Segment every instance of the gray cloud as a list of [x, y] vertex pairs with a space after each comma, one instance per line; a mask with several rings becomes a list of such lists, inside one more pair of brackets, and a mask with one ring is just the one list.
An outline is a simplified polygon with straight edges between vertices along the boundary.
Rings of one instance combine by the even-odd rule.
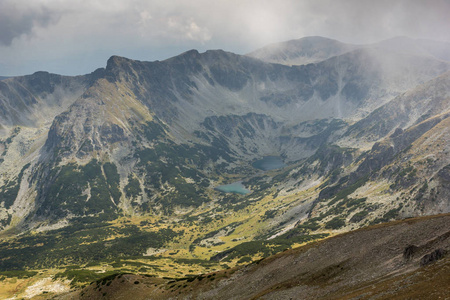
[[45, 27], [57, 20], [58, 16], [57, 14], [47, 7], [43, 5], [28, 5], [22, 1], [2, 0], [0, 2], [0, 44], [8, 46], [10, 45], [14, 39], [24, 35], [31, 35], [35, 26]]
[[163, 59], [192, 48], [202, 50], [220, 48], [238, 53], [245, 53], [267, 44], [314, 35], [324, 36], [352, 43], [369, 43], [400, 35], [450, 41], [450, 1], [446, 0], [247, 0], [170, 0], [76, 0], [0, 0], [0, 74], [14, 74], [42, 69], [67, 74], [85, 73], [104, 64], [109, 55], [115, 54], [143, 60]]

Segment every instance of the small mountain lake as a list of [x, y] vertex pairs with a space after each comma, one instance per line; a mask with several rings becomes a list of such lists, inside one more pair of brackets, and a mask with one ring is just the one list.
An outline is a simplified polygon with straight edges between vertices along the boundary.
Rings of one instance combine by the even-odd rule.
[[[281, 157], [277, 156], [264, 156], [263, 158], [252, 163], [252, 167], [265, 171], [283, 168], [283, 167], [287, 166], [283, 161]], [[241, 181], [229, 184], [218, 186], [213, 189], [225, 193], [235, 193], [243, 195], [250, 193], [251, 191], [245, 188]]]
[[240, 182], [234, 182], [234, 183], [223, 185], [215, 187], [215, 190], [217, 190], [224, 193], [235, 193], [244, 195], [250, 193], [251, 191], [245, 188], [243, 184]]
[[272, 170], [282, 168], [286, 166], [281, 157], [277, 156], [266, 156], [261, 159], [254, 162], [252, 164], [253, 167], [264, 171]]

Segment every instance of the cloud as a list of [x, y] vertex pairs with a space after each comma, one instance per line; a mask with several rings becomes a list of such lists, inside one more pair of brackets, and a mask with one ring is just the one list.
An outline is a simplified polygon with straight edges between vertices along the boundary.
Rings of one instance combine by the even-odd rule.
[[110, 40], [125, 40], [136, 39], [135, 43], [142, 44], [150, 40], [153, 44], [178, 43], [185, 41], [212, 42], [242, 46], [273, 42], [302, 37], [308, 35], [323, 35], [354, 42], [365, 42], [388, 38], [394, 35], [405, 35], [415, 37], [429, 37], [448, 40], [450, 2], [446, 0], [376, 0], [321, 0], [317, 1], [295, 0], [218, 0], [214, 1], [198, 0], [194, 1], [178, 0], [167, 1], [157, 0], [89, 0], [70, 1], [66, 0], [0, 0], [0, 43], [10, 46], [14, 39], [24, 36], [33, 38], [38, 30], [43, 35], [47, 34], [42, 29], [58, 26], [60, 35], [64, 33], [73, 35], [75, 39], [85, 37], [101, 44]]
[[29, 36], [33, 34], [33, 29], [38, 26], [43, 27], [49, 26], [50, 23], [55, 22], [58, 18], [60, 16], [47, 7], [42, 5], [33, 5], [33, 2], [29, 3], [25, 3], [24, 1], [2, 0], [0, 3], [0, 44], [3, 45], [9, 46], [15, 38], [17, 38], [23, 35]]
[[209, 29], [199, 27], [193, 18], [185, 19], [177, 17], [169, 17], [167, 20], [167, 33], [171, 35], [176, 38], [186, 39], [196, 41], [203, 42], [207, 41], [211, 39], [211, 35], [208, 30]]
[[449, 40], [450, 20], [450, 2], [446, 0], [433, 0], [429, 1], [419, 0], [379, 0], [375, 1], [363, 0], [343, 0], [339, 1], [323, 0], [306, 2], [304, 8], [308, 12], [307, 19], [319, 18], [322, 22], [315, 22], [313, 26], [305, 25], [308, 30], [314, 30], [328, 36], [353, 42], [361, 42], [376, 41], [400, 35], [418, 38], [422, 37], [443, 40]]
[[369, 43], [401, 35], [417, 38], [425, 38], [449, 41], [450, 23], [450, 1], [446, 0], [280, 0], [170, 0], [0, 0], [0, 66], [8, 65], [8, 70], [0, 69], [0, 74], [14, 74], [32, 64], [39, 69], [46, 69], [55, 61], [67, 63], [54, 71], [69, 74], [87, 72], [99, 66], [103, 66], [108, 57], [113, 54], [144, 60], [163, 59], [192, 48], [202, 50], [219, 48], [238, 53], [246, 53], [267, 44], [314, 35], [324, 36], [351, 43]]

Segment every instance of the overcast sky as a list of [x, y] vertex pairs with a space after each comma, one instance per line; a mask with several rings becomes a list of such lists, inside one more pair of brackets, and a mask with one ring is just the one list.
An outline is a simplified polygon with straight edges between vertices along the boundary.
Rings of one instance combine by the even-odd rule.
[[60, 74], [73, 75], [89, 73], [99, 67], [104, 67], [108, 58], [113, 54], [141, 60], [162, 60], [190, 49], [202, 51], [209, 49], [222, 49], [240, 54], [244, 54], [268, 44], [308, 36], [318, 35], [352, 43], [370, 43], [397, 36], [408, 36], [414, 38], [425, 38], [450, 42], [450, 0], [256, 0], [60, 0], [0, 0], [0, 75], [20, 75], [42, 70]]

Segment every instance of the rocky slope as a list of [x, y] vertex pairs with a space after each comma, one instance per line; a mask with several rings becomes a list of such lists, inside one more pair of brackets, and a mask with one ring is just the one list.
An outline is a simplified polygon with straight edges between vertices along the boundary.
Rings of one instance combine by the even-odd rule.
[[282, 253], [243, 267], [179, 280], [163, 281], [136, 275], [117, 275], [97, 281], [81, 291], [60, 297], [60, 299], [90, 299], [94, 298], [117, 299], [125, 299], [131, 296], [135, 299], [219, 299], [345, 299], [404, 299], [409, 298], [434, 299], [447, 296], [450, 290], [447, 284], [449, 277], [449, 270], [450, 233], [449, 229], [450, 215], [437, 216], [405, 220], [362, 229], [338, 236]]

